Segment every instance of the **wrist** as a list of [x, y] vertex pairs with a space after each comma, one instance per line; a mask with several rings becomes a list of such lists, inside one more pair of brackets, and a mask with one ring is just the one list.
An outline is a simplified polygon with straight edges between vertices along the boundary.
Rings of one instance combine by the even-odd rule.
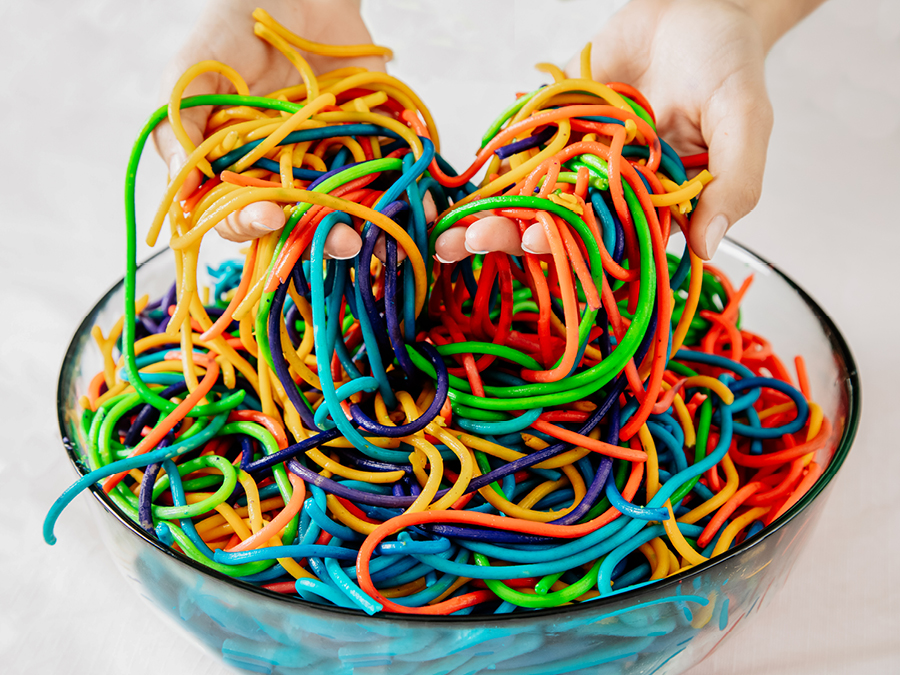
[[766, 52], [786, 33], [821, 4], [825, 0], [725, 0], [729, 3], [742, 9], [758, 27]]

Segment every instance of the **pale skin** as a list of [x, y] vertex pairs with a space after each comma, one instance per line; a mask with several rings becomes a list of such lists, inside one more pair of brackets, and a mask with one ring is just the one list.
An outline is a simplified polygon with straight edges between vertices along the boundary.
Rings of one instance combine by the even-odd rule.
[[[654, 106], [660, 135], [681, 155], [709, 151], [709, 169], [715, 178], [706, 188], [691, 221], [688, 235], [692, 248], [702, 259], [710, 259], [727, 231], [754, 208], [759, 200], [773, 115], [765, 85], [764, 60], [773, 43], [825, 0], [632, 0], [594, 36], [590, 73], [595, 80], [627, 82], [639, 89]], [[213, 0], [188, 42], [170, 65], [161, 89], [167, 93], [184, 69], [203, 59], [220, 59], [235, 68], [246, 78], [252, 94], [263, 94], [300, 82], [299, 75], [282, 56], [253, 36], [251, 12], [259, 4], [291, 30], [313, 41], [336, 44], [371, 43], [371, 38], [359, 14], [357, 0]], [[499, 250], [514, 255], [549, 252], [549, 246], [542, 228], [536, 224], [521, 235], [513, 221], [487, 215], [464, 230], [452, 228], [436, 241], [436, 256], [447, 263], [475, 254]], [[276, 204], [252, 204], [217, 225], [218, 234], [233, 241], [247, 241], [284, 226], [284, 213]], [[338, 259], [356, 256], [362, 244], [352, 227], [336, 227], [326, 241], [326, 254]], [[303, 54], [317, 74], [350, 64], [384, 71], [382, 58], [338, 60]], [[156, 145], [172, 171], [184, 161], [184, 152], [166, 125], [155, 133]], [[183, 113], [186, 131], [197, 144], [210, 110], [195, 108]], [[216, 74], [194, 82], [186, 94], [228, 92], [231, 86]], [[195, 171], [186, 182], [182, 196], [198, 186], [201, 174]], [[570, 77], [580, 76], [577, 54], [565, 70]], [[425, 204], [429, 222], [434, 216], [433, 204]], [[332, 19], [341, 16], [339, 28]]]
[[[234, 68], [247, 82], [251, 95], [265, 95], [279, 89], [301, 83], [300, 74], [279, 52], [254, 35], [252, 12], [257, 7], [263, 7], [278, 21], [292, 31], [314, 42], [329, 44], [368, 44], [373, 41], [359, 13], [359, 0], [211, 0], [188, 40], [166, 69], [161, 85], [162, 100], [166, 101], [176, 81], [187, 68], [198, 62], [209, 59], [220, 61]], [[260, 202], [249, 205], [217, 224], [216, 231], [225, 239], [241, 242], [257, 238], [285, 226], [285, 214], [280, 206], [270, 202]], [[361, 248], [360, 236], [351, 227], [338, 223], [328, 236], [325, 246], [326, 257], [346, 259], [356, 256]], [[153, 134], [157, 149], [169, 167], [170, 175], [175, 175], [186, 159], [186, 154], [168, 123], [164, 121]], [[381, 57], [331, 58], [301, 52], [316, 74], [344, 67], [355, 66], [384, 72], [385, 64]], [[208, 73], [198, 78], [186, 89], [185, 96], [234, 92], [233, 86], [218, 74]], [[211, 107], [185, 109], [181, 116], [186, 131], [195, 145], [200, 144]], [[203, 176], [196, 168], [188, 176], [178, 196], [182, 199], [195, 190]]]

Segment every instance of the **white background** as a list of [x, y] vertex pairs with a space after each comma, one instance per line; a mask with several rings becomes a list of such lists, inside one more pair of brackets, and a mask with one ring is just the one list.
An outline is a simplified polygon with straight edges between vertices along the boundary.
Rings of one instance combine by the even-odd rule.
[[[40, 541], [41, 522], [51, 502], [74, 478], [58, 438], [54, 397], [58, 369], [70, 335], [97, 298], [124, 273], [122, 188], [126, 159], [135, 135], [157, 102], [159, 75], [199, 14], [200, 4], [189, 0], [52, 2], [32, 0], [0, 7], [0, 318], [0, 671], [7, 673], [157, 673], [198, 675], [231, 672], [154, 617], [126, 587], [99, 542], [83, 496], [65, 512], [57, 528], [59, 543], [51, 549]], [[831, 0], [775, 47], [768, 62], [768, 81], [777, 116], [763, 198], [758, 208], [731, 234], [781, 267], [813, 295], [842, 328], [858, 360], [863, 384], [863, 418], [856, 444], [835, 485], [818, 528], [780, 595], [765, 611], [691, 674], [881, 675], [900, 672], [900, 604], [898, 598], [900, 511], [896, 506], [900, 460], [898, 310], [900, 103], [900, 3], [895, 0]], [[391, 72], [407, 81], [435, 112], [449, 161], [465, 167], [485, 126], [513, 97], [546, 81], [530, 67], [540, 60], [564, 64], [622, 2], [570, 0], [555, 3], [550, 14], [545, 2], [371, 0], [364, 10], [375, 40], [396, 50]], [[139, 206], [144, 225], [166, 178], [162, 163], [150, 155], [140, 173]]]

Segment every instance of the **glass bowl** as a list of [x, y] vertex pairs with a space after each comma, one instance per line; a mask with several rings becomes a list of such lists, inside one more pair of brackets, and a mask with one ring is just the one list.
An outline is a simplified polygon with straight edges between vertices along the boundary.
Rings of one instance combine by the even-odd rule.
[[[574, 606], [480, 617], [369, 616], [360, 611], [318, 605], [272, 592], [221, 575], [160, 544], [127, 518], [97, 486], [92, 487], [94, 509], [104, 540], [122, 574], [137, 593], [162, 614], [232, 666], [263, 673], [299, 673], [425, 675], [492, 672], [522, 675], [552, 675], [566, 673], [681, 673], [697, 663], [766, 605], [783, 583], [821, 513], [832, 481], [850, 450], [860, 416], [860, 385], [853, 357], [834, 323], [806, 292], [770, 264], [734, 242], [725, 241], [714, 262], [737, 285], [751, 272], [756, 278], [743, 303], [743, 324], [771, 341], [774, 350], [786, 360], [800, 353], [805, 357], [813, 396], [833, 424], [833, 435], [816, 460], [829, 462], [825, 472], [807, 494], [769, 527], [720, 556], [687, 571], [643, 587]], [[123, 312], [122, 282], [105, 294], [80, 325], [68, 349], [59, 380], [57, 413], [67, 455], [80, 475], [86, 472], [77, 404], [93, 375], [102, 369], [102, 359], [89, 331], [97, 323], [106, 331]], [[163, 295], [170, 284], [174, 267], [171, 254], [164, 250], [139, 267], [138, 294]]]

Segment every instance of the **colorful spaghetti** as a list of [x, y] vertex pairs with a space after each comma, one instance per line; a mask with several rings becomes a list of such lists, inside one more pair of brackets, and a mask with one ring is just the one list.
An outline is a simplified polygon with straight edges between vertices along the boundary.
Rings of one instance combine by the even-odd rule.
[[[496, 613], [584, 602], [690, 569], [754, 534], [788, 510], [818, 478], [832, 427], [812, 399], [801, 359], [796, 360], [797, 383], [766, 341], [741, 326], [740, 305], [751, 279], [739, 288], [685, 247], [680, 257], [666, 252], [675, 222], [684, 231], [709, 173], [687, 178], [685, 167], [702, 168], [703, 157], [681, 158], [656, 134], [654, 113], [640, 93], [626, 85], [565, 78], [520, 98], [490, 128], [474, 163], [458, 176], [441, 157], [434, 121], [417, 96], [392, 76], [349, 68], [316, 77], [295, 48], [325, 53], [259, 13], [256, 34], [286, 55], [303, 77], [303, 85], [255, 98], [235, 71], [214, 62], [199, 63], [180, 79], [169, 103], [152, 115], [134, 147], [127, 175], [128, 245], [124, 319], [106, 336], [94, 330], [105, 364], [82, 400], [86, 474], [54, 503], [44, 526], [48, 544], [60, 512], [81, 490], [98, 483], [120, 509], [152, 537], [219, 573], [309, 601], [364, 610], [419, 614]], [[150, 133], [165, 118], [171, 122], [189, 158], [168, 186], [147, 238], [152, 245], [167, 221], [176, 281], [167, 295], [152, 302], [136, 297], [134, 184], [139, 160]], [[247, 205], [266, 201], [285, 209], [286, 226], [249, 244], [244, 259], [212, 267], [209, 288], [197, 282], [200, 244], [216, 224]], [[490, 251], [443, 263], [434, 254], [442, 236], [457, 237], [486, 217], [523, 235], [535, 226], [550, 250]], [[328, 259], [324, 242], [337, 224], [355, 228], [363, 247], [353, 260]], [[238, 93], [181, 98], [187, 83], [206, 70], [220, 72]], [[215, 105], [202, 143], [195, 148], [180, 125], [180, 108]], [[182, 183], [195, 166], [205, 174], [201, 185], [179, 202]], [[348, 54], [385, 53], [381, 47], [341, 48]], [[424, 203], [432, 200], [442, 216], [428, 223]]]

